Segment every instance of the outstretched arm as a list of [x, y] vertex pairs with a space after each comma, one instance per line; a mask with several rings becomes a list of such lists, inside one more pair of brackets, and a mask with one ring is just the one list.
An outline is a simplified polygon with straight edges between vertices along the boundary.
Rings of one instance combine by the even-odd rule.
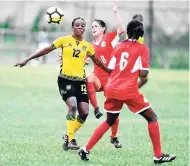
[[112, 71], [112, 70], [108, 68], [104, 65], [100, 59], [98, 59], [95, 55], [93, 56], [89, 56], [92, 60], [94, 63], [95, 64], [105, 71], [109, 73]]
[[22, 67], [26, 65], [28, 61], [29, 61], [35, 58], [43, 56], [49, 53], [55, 49], [54, 45], [52, 44], [36, 52], [30, 56], [20, 62], [17, 63], [13, 66], [15, 67], [19, 66]]
[[122, 19], [118, 11], [118, 0], [115, 0], [115, 4], [114, 5], [113, 10], [116, 16], [117, 20], [119, 24], [119, 27], [117, 29], [117, 34], [120, 35], [125, 32], [125, 27]]

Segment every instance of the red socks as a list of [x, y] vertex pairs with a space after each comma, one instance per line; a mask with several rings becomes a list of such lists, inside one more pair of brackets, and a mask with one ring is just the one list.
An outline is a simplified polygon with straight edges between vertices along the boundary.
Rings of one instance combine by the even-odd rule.
[[96, 92], [93, 82], [87, 82], [87, 86], [89, 98], [91, 104], [94, 108], [95, 110], [98, 106], [96, 96]]
[[[155, 157], [160, 158], [162, 155], [161, 143], [160, 136], [159, 126], [158, 122], [151, 122], [153, 123], [148, 123], [148, 129], [149, 133], [152, 143]], [[86, 146], [85, 146], [87, 151], [90, 151], [95, 145], [102, 137], [110, 127], [107, 123], [108, 122], [104, 121], [97, 127], [89, 140]], [[118, 128], [119, 118], [117, 118], [117, 119], [112, 130], [112, 136], [116, 136], [116, 135]], [[113, 129], [115, 128], [115, 130], [113, 133]]]
[[86, 146], [85, 146], [87, 151], [89, 152], [94, 146], [102, 137], [110, 127], [107, 123], [106, 121], [103, 122], [99, 124], [99, 125], [95, 130], [88, 142]]
[[115, 138], [118, 132], [119, 122], [120, 121], [119, 117], [118, 117], [115, 122], [111, 127], [111, 138]]
[[160, 158], [162, 155], [161, 145], [160, 134], [159, 126], [158, 122], [150, 122], [152, 123], [148, 123], [148, 129], [149, 133], [152, 143], [155, 157]]

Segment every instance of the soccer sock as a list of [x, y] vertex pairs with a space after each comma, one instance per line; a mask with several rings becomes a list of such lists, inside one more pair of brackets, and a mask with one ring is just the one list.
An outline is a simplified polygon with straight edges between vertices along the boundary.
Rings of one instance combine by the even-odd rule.
[[83, 125], [85, 121], [83, 120], [78, 116], [77, 117], [76, 121], [75, 119], [75, 123], [74, 134], [77, 130], [78, 131], [79, 128]]
[[158, 122], [151, 122], [149, 123], [148, 124], [148, 129], [149, 133], [152, 143], [155, 157], [159, 158], [160, 157], [162, 156], [161, 144], [160, 135], [159, 125]]
[[66, 118], [67, 120], [67, 130], [68, 142], [70, 142], [74, 137], [75, 122], [75, 118], [69, 115], [68, 114]]
[[98, 108], [97, 100], [96, 97], [96, 93], [95, 88], [93, 82], [87, 82], [87, 86], [89, 98], [91, 104], [94, 108], [94, 109]]
[[110, 127], [107, 123], [106, 121], [103, 122], [99, 124], [99, 125], [95, 130], [88, 142], [86, 146], [85, 146], [87, 151], [90, 151], [95, 145], [102, 137], [104, 134]]
[[119, 117], [118, 117], [115, 122], [111, 127], [111, 138], [115, 138], [118, 132], [119, 125], [119, 121], [120, 121]]

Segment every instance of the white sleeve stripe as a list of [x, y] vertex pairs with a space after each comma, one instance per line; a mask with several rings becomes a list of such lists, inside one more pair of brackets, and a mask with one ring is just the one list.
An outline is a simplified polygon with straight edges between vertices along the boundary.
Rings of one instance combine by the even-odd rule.
[[113, 70], [114, 68], [115, 70], [116, 60], [115, 56], [113, 56], [109, 63], [108, 68]]
[[113, 48], [114, 48], [119, 41], [119, 36], [118, 33], [112, 41], [111, 44]]

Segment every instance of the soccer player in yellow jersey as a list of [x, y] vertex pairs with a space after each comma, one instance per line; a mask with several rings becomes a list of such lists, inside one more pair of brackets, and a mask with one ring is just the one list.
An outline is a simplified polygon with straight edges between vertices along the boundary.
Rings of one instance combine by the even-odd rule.
[[[61, 69], [60, 73], [58, 77], [58, 84], [59, 90], [63, 100], [64, 100], [68, 107], [68, 112], [66, 117], [67, 123], [67, 131], [63, 138], [63, 149], [66, 150], [70, 149], [75, 150], [81, 148], [77, 144], [74, 138], [74, 134], [82, 125], [85, 121], [88, 115], [89, 111], [89, 101], [87, 88], [86, 83], [86, 79], [84, 67], [85, 63], [85, 58], [87, 54], [90, 57], [94, 63], [104, 70], [110, 73], [110, 70], [106, 67], [104, 65], [95, 55], [94, 49], [90, 43], [83, 39], [83, 34], [85, 30], [86, 23], [84, 19], [80, 17], [76, 17], [72, 22], [73, 35], [64, 36], [57, 39], [50, 45], [38, 51], [15, 65], [22, 67], [24, 66], [32, 59], [43, 56], [47, 54], [55, 49], [60, 48], [62, 49], [62, 62]], [[76, 118], [76, 112], [78, 109], [78, 115]]]
[[[143, 22], [143, 16], [140, 14], [135, 14], [132, 18], [132, 19], [136, 19], [142, 22]], [[144, 44], [144, 37], [139, 37], [137, 41], [142, 44]], [[127, 34], [126, 37], [127, 38], [128, 38]]]

